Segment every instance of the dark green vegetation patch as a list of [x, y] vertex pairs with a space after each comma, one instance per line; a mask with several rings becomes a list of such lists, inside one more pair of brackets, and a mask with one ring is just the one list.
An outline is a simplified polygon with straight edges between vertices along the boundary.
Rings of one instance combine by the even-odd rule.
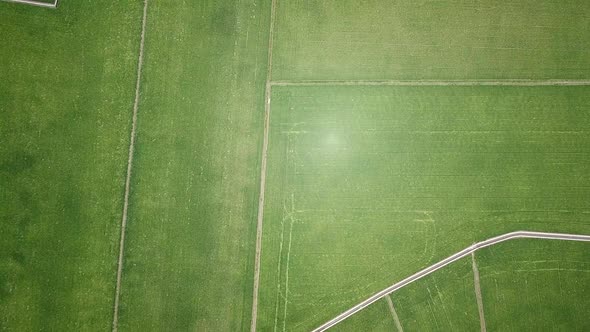
[[37, 331], [102, 331], [111, 329], [116, 266], [130, 123], [134, 92], [137, 54], [139, 43], [141, 9], [138, 2], [118, 1], [107, 4], [94, 1], [70, 1], [58, 11], [0, 2], [0, 206], [0, 330]]

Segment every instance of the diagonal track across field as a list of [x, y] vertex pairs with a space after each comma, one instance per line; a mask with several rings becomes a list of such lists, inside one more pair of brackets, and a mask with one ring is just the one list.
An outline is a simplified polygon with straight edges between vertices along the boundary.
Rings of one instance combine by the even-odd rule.
[[347, 310], [313, 330], [313, 332], [317, 332], [324, 331], [336, 325], [346, 319], [393, 292], [436, 271], [458, 260], [467, 256], [480, 249], [495, 245], [509, 240], [526, 238], [531, 239], [541, 239], [558, 240], [575, 241], [590, 242], [590, 235], [585, 235], [558, 233], [552, 233], [528, 231], [516, 231], [497, 236], [474, 244], [412, 275], [380, 291], [363, 301]]

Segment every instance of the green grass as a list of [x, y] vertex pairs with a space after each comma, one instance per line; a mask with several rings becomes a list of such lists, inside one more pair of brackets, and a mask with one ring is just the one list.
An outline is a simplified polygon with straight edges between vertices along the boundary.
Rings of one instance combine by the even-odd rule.
[[119, 1], [108, 4], [91, 1], [64, 1], [59, 11], [5, 3], [0, 3], [0, 134], [0, 253], [0, 330], [39, 331], [92, 331], [109, 330], [112, 317], [116, 264], [130, 121], [132, 108], [141, 11], [137, 1]]
[[517, 240], [498, 245], [482, 251], [476, 257], [479, 267], [481, 279], [482, 295], [488, 331], [535, 331], [551, 329], [557, 331], [584, 331], [590, 329], [590, 323], [587, 316], [590, 306], [590, 243], [581, 243], [561, 241], [535, 240]]
[[130, 212], [123, 279], [120, 327], [122, 331], [166, 330], [229, 331], [248, 330], [250, 326], [254, 257], [254, 246], [260, 167], [260, 148], [262, 139], [270, 3], [266, 1], [225, 1], [150, 2], [146, 39], [146, 54], [138, 126], [137, 152], [134, 164]]
[[270, 148], [264, 230], [260, 327], [266, 329], [285, 326], [289, 330], [307, 330], [320, 324], [375, 292], [479, 240], [518, 229], [588, 233], [590, 228], [589, 202], [590, 178], [587, 173], [590, 119], [587, 110], [589, 100], [588, 87], [277, 87], [273, 87]]
[[474, 277], [472, 267], [471, 257], [468, 256], [443, 268], [430, 275], [407, 286], [392, 294], [392, 298], [402, 326], [406, 331], [477, 331], [480, 327], [478, 311], [474, 287]]
[[278, 0], [276, 35], [274, 46], [273, 77], [277, 80], [392, 79], [588, 79], [590, 75], [590, 58], [585, 47], [590, 39], [590, 7], [585, 0], [554, 1], [550, 0], [489, 1], [477, 0], [417, 0], [390, 1], [370, 0], [298, 0], [284, 1]]

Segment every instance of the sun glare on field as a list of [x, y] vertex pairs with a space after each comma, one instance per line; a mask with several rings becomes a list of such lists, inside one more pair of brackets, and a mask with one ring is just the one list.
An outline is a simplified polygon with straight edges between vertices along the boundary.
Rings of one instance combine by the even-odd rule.
[[324, 145], [325, 147], [330, 149], [334, 149], [338, 148], [340, 144], [340, 140], [337, 134], [335, 133], [327, 133], [326, 138], [325, 136], [325, 141]]

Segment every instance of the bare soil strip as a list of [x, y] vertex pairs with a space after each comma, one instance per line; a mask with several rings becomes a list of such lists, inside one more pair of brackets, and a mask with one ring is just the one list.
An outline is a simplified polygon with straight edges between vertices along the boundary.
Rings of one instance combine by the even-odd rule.
[[503, 80], [345, 80], [307, 81], [275, 81], [271, 82], [271, 86], [586, 86], [590, 85], [590, 80], [566, 80], [562, 79], [552, 80], [538, 80], [516, 79], [507, 79]]
[[267, 165], [268, 145], [269, 138], [270, 120], [271, 87], [272, 71], [273, 45], [274, 39], [274, 29], [276, 13], [276, 0], [272, 0], [271, 7], [270, 28], [269, 32], [268, 51], [267, 76], [266, 78], [264, 102], [265, 106], [263, 144], [262, 148], [259, 199], [257, 222], [256, 245], [254, 275], [253, 296], [251, 322], [251, 332], [256, 331], [260, 273], [262, 242], [263, 220]]
[[57, 8], [58, 0], [54, 0], [52, 3], [44, 2], [29, 0], [1, 0], [7, 2], [23, 4], [40, 7], [53, 9]]
[[403, 332], [403, 328], [400, 321], [399, 316], [398, 316], [392, 301], [390, 294], [389, 294], [385, 297], [387, 302], [394, 321], [396, 327], [398, 331], [399, 332]]
[[483, 303], [480, 284], [480, 277], [479, 272], [475, 258], [475, 252], [471, 252], [472, 261], [472, 265], [474, 276], [474, 285], [480, 321], [481, 332], [487, 332], [484, 313]]
[[148, 4], [149, 0], [144, 0], [144, 4], [142, 20], [141, 35], [138, 60], [134, 103], [133, 108], [129, 150], [128, 154], [127, 171], [125, 183], [124, 201], [121, 225], [121, 229], [117, 270], [114, 307], [112, 330], [114, 332], [118, 332], [118, 321], [120, 297], [122, 274], [124, 256], [125, 242], [125, 237], [128, 218], [128, 210], [133, 161], [136, 138], [137, 121], [140, 96], [140, 92], [144, 54], [145, 35], [146, 27]]
[[405, 286], [430, 274], [460, 259], [465, 257], [478, 250], [484, 248], [503, 242], [514, 239], [524, 239], [522, 238], [535, 239], [562, 240], [573, 241], [590, 242], [590, 235], [567, 234], [561, 233], [551, 233], [528, 231], [516, 231], [497, 236], [474, 244], [402, 280], [376, 293], [370, 297], [342, 313], [313, 330], [315, 332], [324, 331], [330, 328], [367, 307], [382, 298]]

